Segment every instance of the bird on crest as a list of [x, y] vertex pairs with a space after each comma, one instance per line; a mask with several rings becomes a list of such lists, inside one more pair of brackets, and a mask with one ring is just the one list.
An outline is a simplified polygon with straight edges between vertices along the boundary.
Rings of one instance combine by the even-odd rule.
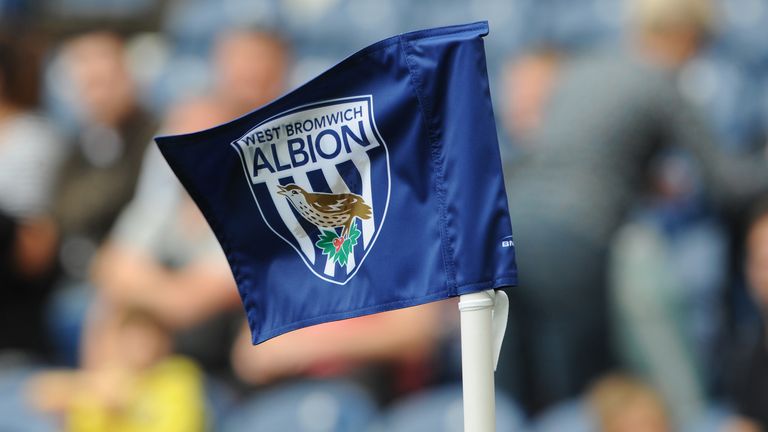
[[342, 226], [341, 239], [345, 238], [355, 217], [365, 220], [371, 218], [371, 208], [365, 201], [362, 196], [352, 193], [341, 193], [337, 194], [316, 192], [309, 192], [293, 183], [285, 185], [278, 185], [278, 194], [286, 197], [290, 203], [303, 218], [320, 228], [334, 229]]

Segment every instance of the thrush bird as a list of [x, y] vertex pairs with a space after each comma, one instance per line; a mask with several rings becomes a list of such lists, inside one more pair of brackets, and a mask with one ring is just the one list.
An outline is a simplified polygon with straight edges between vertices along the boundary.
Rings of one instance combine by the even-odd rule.
[[371, 218], [371, 208], [360, 195], [349, 193], [334, 194], [330, 193], [308, 192], [296, 184], [278, 185], [278, 194], [286, 197], [292, 206], [309, 222], [321, 228], [331, 229], [342, 226], [341, 239], [347, 234], [355, 217], [365, 220]]

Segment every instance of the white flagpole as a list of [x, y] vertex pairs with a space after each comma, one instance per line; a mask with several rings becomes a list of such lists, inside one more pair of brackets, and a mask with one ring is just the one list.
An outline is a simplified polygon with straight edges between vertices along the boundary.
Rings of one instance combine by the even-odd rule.
[[494, 290], [461, 295], [459, 305], [461, 324], [462, 372], [463, 390], [464, 432], [494, 432], [496, 424], [495, 419], [495, 406], [494, 373], [506, 323], [508, 308], [508, 302], [505, 292], [499, 291], [498, 296]]

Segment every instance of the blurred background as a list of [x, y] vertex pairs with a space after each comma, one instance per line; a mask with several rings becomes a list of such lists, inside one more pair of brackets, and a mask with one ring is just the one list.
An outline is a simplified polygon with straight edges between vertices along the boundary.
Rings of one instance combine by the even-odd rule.
[[461, 431], [460, 348], [455, 300], [312, 327], [252, 347], [234, 281], [213, 234], [150, 140], [157, 134], [198, 131], [247, 113], [311, 78], [366, 45], [404, 31], [488, 19], [487, 60], [521, 275], [520, 288], [509, 288], [512, 312], [497, 375], [498, 431], [631, 432], [694, 431], [768, 431], [768, 36], [768, 0], [0, 0], [0, 431]]

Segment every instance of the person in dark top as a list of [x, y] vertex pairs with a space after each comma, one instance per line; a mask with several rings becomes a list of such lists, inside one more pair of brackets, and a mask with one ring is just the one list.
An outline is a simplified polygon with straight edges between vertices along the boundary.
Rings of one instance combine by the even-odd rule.
[[61, 253], [63, 268], [70, 276], [80, 280], [84, 277], [92, 254], [108, 233], [121, 211], [133, 196], [144, 153], [157, 128], [156, 121], [140, 107], [136, 97], [137, 89], [128, 67], [123, 42], [117, 35], [107, 32], [91, 32], [74, 37], [65, 44], [62, 51], [63, 62], [76, 90], [79, 110], [82, 114], [81, 124], [60, 173], [55, 199], [55, 216], [62, 232]]
[[733, 393], [737, 417], [734, 421], [731, 430], [737, 432], [768, 430], [768, 199], [756, 205], [746, 238], [747, 260], [746, 269], [751, 295], [763, 317], [762, 328], [759, 338], [755, 341], [743, 363], [730, 368], [737, 376], [733, 379], [735, 386]]
[[520, 275], [520, 287], [509, 290], [511, 307], [510, 317], [498, 375], [501, 386], [519, 397], [532, 412], [581, 392], [588, 383], [612, 366], [605, 275], [608, 245], [642, 186], [650, 158], [663, 146], [678, 145], [689, 149], [701, 163], [709, 189], [716, 201], [726, 207], [745, 203], [768, 187], [768, 165], [764, 158], [726, 158], [718, 150], [704, 120], [682, 96], [675, 82], [677, 72], [697, 51], [713, 27], [713, 12], [707, 0], [634, 0], [633, 33], [624, 52], [588, 54], [563, 62], [531, 153], [523, 161], [504, 167]]
[[36, 112], [39, 77], [37, 65], [37, 49], [25, 35], [1, 35], [0, 40], [0, 363], [5, 353], [11, 351], [39, 357], [47, 354], [42, 322], [44, 305], [50, 293], [54, 274], [57, 233], [51, 215], [51, 196], [54, 174], [59, 163], [62, 147], [57, 133], [47, 120]]

